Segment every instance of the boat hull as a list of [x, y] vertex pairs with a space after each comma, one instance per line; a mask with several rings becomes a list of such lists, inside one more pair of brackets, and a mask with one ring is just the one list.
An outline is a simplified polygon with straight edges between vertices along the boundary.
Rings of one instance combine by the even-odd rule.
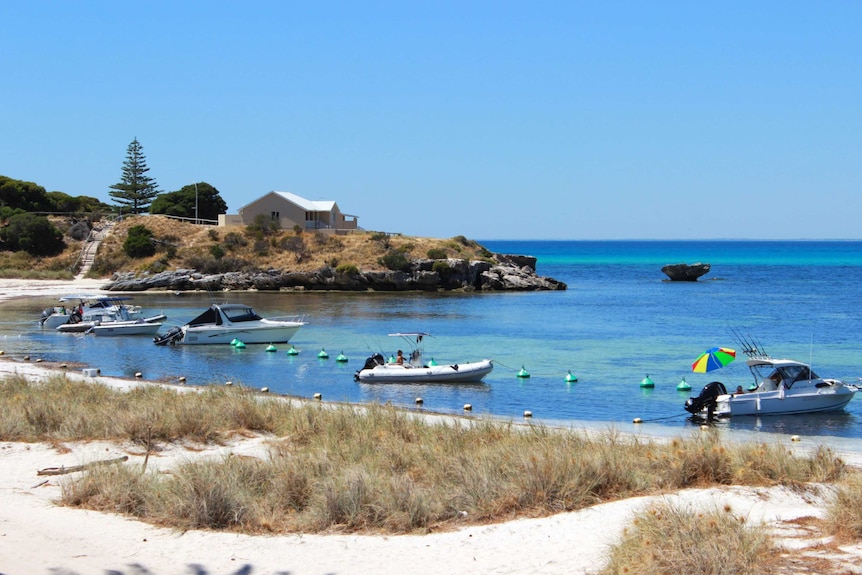
[[217, 326], [205, 326], [184, 328], [184, 337], [175, 344], [185, 345], [230, 344], [235, 338], [247, 344], [287, 343], [293, 337], [303, 324], [298, 323], [294, 325], [265, 325], [257, 327], [251, 327], [241, 328], [235, 327], [228, 329]]
[[124, 322], [108, 323], [92, 326], [91, 331], [97, 336], [126, 336], [145, 335], [152, 336], [156, 334], [163, 324], [159, 322], [150, 322], [140, 321], [138, 322], [128, 323]]
[[391, 364], [386, 364], [360, 370], [357, 374], [358, 380], [363, 383], [472, 383], [479, 382], [494, 369], [491, 359], [482, 361], [458, 364], [417, 367], [407, 365]]
[[815, 392], [795, 395], [787, 394], [783, 398], [780, 391], [765, 392], [735, 395], [718, 398], [716, 414], [727, 416], [768, 415], [784, 415], [823, 412], [841, 410], [854, 398], [855, 388], [840, 387], [838, 388], [823, 388]]

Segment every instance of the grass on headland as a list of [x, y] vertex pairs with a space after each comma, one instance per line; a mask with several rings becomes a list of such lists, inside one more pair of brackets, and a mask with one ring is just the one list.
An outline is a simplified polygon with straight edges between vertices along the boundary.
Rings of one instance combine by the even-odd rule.
[[63, 501], [70, 505], [126, 513], [151, 522], [183, 528], [207, 528], [254, 532], [421, 532], [451, 525], [495, 521], [574, 510], [604, 501], [689, 487], [729, 484], [800, 486], [808, 482], [835, 482], [846, 475], [845, 465], [825, 447], [808, 457], [795, 457], [784, 446], [761, 444], [723, 445], [716, 434], [697, 432], [690, 439], [662, 442], [622, 436], [610, 431], [595, 437], [579, 432], [482, 420], [426, 420], [408, 412], [385, 406], [298, 405], [259, 396], [236, 388], [212, 387], [197, 393], [181, 393], [152, 386], [124, 393], [97, 385], [71, 382], [60, 376], [38, 384], [17, 376], [0, 381], [0, 441], [61, 441], [103, 439], [144, 443], [189, 440], [218, 443], [245, 429], [275, 435], [268, 460], [233, 457], [186, 463], [166, 476], [132, 465], [95, 468], [81, 479], [64, 483]]

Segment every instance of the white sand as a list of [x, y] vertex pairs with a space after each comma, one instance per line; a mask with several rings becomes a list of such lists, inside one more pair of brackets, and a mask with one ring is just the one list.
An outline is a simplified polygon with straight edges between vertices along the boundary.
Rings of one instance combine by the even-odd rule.
[[[13, 443], [0, 443], [0, 575], [15, 575], [44, 573], [90, 575], [109, 573], [165, 575], [203, 573], [214, 575], [240, 574], [253, 575], [288, 573], [295, 575], [351, 574], [412, 575], [451, 573], [492, 574], [591, 574], [603, 567], [609, 545], [614, 544], [635, 513], [658, 497], [634, 498], [541, 519], [528, 519], [420, 536], [307, 535], [251, 536], [201, 531], [180, 532], [154, 527], [125, 517], [56, 506], [61, 482], [81, 476], [80, 472], [59, 476], [37, 476], [37, 470], [129, 456], [129, 464], [142, 464], [144, 456], [140, 447], [106, 442], [70, 443], [61, 445]], [[778, 542], [787, 549], [832, 560], [837, 573], [862, 573], [862, 545], [846, 546], [838, 550], [820, 549], [815, 535], [791, 522], [804, 517], [822, 517], [829, 488], [800, 494], [784, 488], [728, 488], [685, 490], [665, 498], [700, 510], [728, 506], [751, 521], [766, 521], [775, 529]], [[188, 449], [173, 445], [149, 460], [149, 468], [169, 469], [183, 461], [203, 457], [219, 457], [229, 453], [266, 457], [265, 438], [241, 439], [228, 446]], [[59, 294], [98, 289], [94, 282], [18, 282], [0, 279], [0, 298]], [[22, 373], [34, 378], [43, 377], [49, 372], [40, 365], [0, 361], [0, 373]], [[91, 380], [122, 388], [146, 383], [99, 377]]]

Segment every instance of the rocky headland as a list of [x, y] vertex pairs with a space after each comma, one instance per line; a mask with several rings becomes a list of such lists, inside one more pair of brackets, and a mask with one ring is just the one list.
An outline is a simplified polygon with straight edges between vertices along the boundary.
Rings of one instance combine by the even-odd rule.
[[[563, 290], [567, 288], [566, 283], [536, 274], [536, 258], [531, 256], [494, 254], [493, 261], [456, 259], [440, 260], [423, 259], [411, 261], [404, 270], [363, 271], [359, 270], [343, 273], [328, 265], [312, 271], [292, 271], [276, 269], [253, 272], [231, 272], [207, 274], [191, 269], [179, 269], [154, 273], [117, 272], [101, 289], [128, 292], [154, 290], [187, 291], [201, 290], [216, 291], [256, 290], [263, 291], [293, 290], [334, 291], [520, 291]], [[446, 261], [446, 266], [434, 266], [437, 261]]]

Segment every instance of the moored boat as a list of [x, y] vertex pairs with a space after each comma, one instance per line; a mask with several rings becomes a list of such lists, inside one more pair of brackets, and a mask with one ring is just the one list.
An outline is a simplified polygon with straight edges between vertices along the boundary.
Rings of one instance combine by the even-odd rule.
[[354, 380], [363, 383], [472, 383], [479, 382], [493, 370], [493, 361], [489, 359], [464, 363], [438, 364], [432, 360], [427, 362], [423, 361], [423, 349], [421, 345], [424, 338], [431, 335], [423, 332], [390, 333], [389, 336], [400, 337], [414, 348], [406, 359], [400, 351], [388, 361], [379, 353], [374, 354], [367, 359], [363, 368], [354, 373]]
[[226, 304], [215, 304], [183, 326], [177, 326], [165, 333], [154, 337], [154, 342], [158, 345], [183, 345], [226, 344], [238, 339], [247, 344], [262, 343], [287, 343], [306, 322], [294, 316], [288, 317], [264, 318], [255, 313], [252, 307], [244, 304], [228, 303]]
[[757, 415], [785, 415], [835, 411], [843, 409], [853, 398], [859, 387], [836, 379], [825, 379], [818, 376], [808, 364], [788, 359], [775, 359], [763, 353], [752, 353], [746, 362], [755, 381], [746, 391], [740, 388], [729, 394], [721, 382], [712, 382], [706, 385], [698, 397], [689, 398], [684, 406], [687, 411], [700, 418], [706, 418]]

